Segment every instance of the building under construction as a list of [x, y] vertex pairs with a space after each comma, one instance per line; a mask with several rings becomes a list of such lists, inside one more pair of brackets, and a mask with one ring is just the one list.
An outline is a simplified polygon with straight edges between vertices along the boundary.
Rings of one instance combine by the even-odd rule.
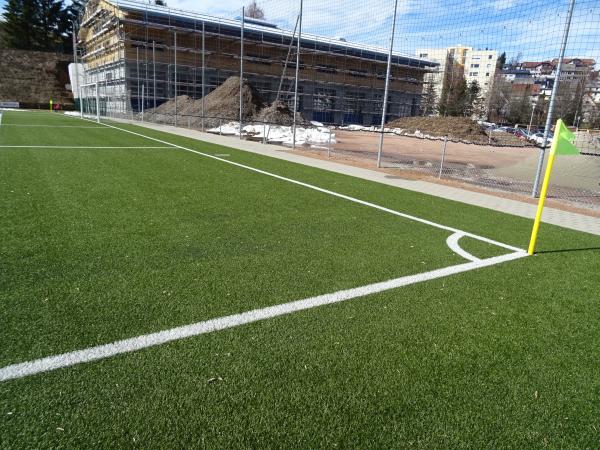
[[[127, 0], [89, 0], [80, 18], [77, 46], [83, 70], [79, 70], [79, 97], [93, 99], [98, 95], [103, 113], [129, 113], [155, 107], [169, 99], [183, 95], [196, 99], [209, 93], [231, 76], [239, 76], [243, 65], [243, 78], [251, 83], [266, 103], [278, 98], [293, 105], [298, 32], [282, 30], [275, 25], [252, 19], [226, 19]], [[388, 55], [387, 49], [302, 33], [300, 40], [298, 95], [298, 109], [307, 119], [328, 123], [379, 124], [381, 119]], [[387, 120], [419, 114], [424, 75], [438, 67], [436, 62], [393, 52], [389, 87]]]

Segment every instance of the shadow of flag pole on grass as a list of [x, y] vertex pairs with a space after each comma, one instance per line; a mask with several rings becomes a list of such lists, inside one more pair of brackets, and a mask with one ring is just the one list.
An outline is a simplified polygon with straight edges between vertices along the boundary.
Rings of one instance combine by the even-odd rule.
[[535, 252], [535, 248], [543, 210], [555, 157], [557, 155], [577, 155], [581, 152], [572, 144], [576, 136], [567, 128], [562, 119], [558, 119], [556, 124], [554, 136], [552, 142], [542, 187], [539, 200], [535, 219], [531, 236], [528, 252], [532, 256]]

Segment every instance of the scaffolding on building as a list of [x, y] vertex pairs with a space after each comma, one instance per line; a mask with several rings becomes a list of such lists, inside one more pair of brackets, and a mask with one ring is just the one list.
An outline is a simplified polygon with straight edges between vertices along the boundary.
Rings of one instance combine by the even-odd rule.
[[[185, 95], [193, 100], [203, 98], [230, 77], [237, 76], [250, 82], [267, 104], [279, 99], [304, 114], [305, 118], [325, 123], [378, 125], [381, 121], [386, 80], [388, 49], [362, 44], [349, 43], [342, 39], [303, 34], [299, 46], [296, 30], [288, 31], [263, 21], [220, 18], [127, 0], [93, 0], [88, 2], [81, 18], [78, 44], [81, 48], [86, 85], [100, 84], [100, 107], [103, 114], [131, 115], [156, 107], [169, 100]], [[392, 52], [386, 121], [419, 114], [425, 74], [434, 70], [438, 65], [423, 58]], [[84, 103], [93, 103], [94, 93], [91, 87], [83, 91]], [[298, 84], [295, 88], [296, 61], [299, 61]], [[243, 57], [244, 73], [239, 72]]]

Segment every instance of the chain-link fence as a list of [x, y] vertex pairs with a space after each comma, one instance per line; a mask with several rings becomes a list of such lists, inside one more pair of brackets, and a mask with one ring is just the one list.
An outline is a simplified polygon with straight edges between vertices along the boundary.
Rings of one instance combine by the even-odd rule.
[[288, 146], [297, 151], [393, 172], [401, 176], [424, 178], [526, 196], [534, 195], [556, 119], [561, 118], [575, 131], [580, 156], [558, 158], [550, 196], [571, 206], [600, 210], [600, 79], [596, 61], [600, 56], [600, 4], [595, 0], [506, 0], [472, 1], [376, 0], [335, 2], [328, 0], [262, 0], [257, 2], [229, 1], [199, 5], [197, 13], [127, 0], [89, 0], [79, 20], [78, 47], [83, 70], [80, 93], [83, 111], [104, 116], [156, 122]]

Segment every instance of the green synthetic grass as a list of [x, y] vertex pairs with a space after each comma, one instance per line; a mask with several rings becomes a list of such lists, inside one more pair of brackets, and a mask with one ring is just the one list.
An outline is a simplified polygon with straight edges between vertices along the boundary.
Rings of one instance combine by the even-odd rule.
[[[597, 374], [597, 346], [600, 341], [599, 276], [600, 237], [544, 225], [540, 237], [540, 254], [530, 258], [186, 340], [130, 354], [0, 384], [0, 448], [51, 447], [254, 447], [430, 447], [595, 447], [600, 440], [600, 380]], [[464, 262], [444, 245], [448, 233], [179, 150], [64, 150], [0, 149], [0, 280], [1, 366], [187, 323]], [[131, 126], [124, 127], [212, 154], [227, 153], [230, 159], [515, 245], [525, 247], [531, 221], [260, 156]], [[0, 127], [0, 145], [64, 142], [64, 129]], [[106, 129], [97, 137], [85, 128], [66, 145], [127, 145], [141, 138]], [[464, 237], [460, 246], [480, 257], [496, 256], [498, 249]], [[34, 116], [35, 123], [90, 124], [49, 114]], [[22, 112], [3, 115], [3, 125], [27, 120]]]

